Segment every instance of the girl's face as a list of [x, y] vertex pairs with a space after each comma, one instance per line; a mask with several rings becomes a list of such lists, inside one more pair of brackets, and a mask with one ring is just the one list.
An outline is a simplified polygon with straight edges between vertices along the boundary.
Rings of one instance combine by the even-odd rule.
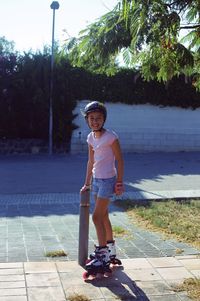
[[99, 112], [93, 112], [89, 113], [87, 118], [89, 126], [93, 131], [97, 131], [101, 129], [103, 127], [104, 121], [104, 117], [103, 113]]

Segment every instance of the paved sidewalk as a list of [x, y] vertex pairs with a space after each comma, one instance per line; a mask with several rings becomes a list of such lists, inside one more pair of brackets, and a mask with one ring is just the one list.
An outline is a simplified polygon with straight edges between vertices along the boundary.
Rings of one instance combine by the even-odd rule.
[[[10, 156], [0, 157], [0, 297], [0, 301], [57, 301], [72, 300], [68, 297], [75, 293], [82, 294], [95, 301], [105, 300], [110, 301], [118, 300], [135, 301], [190, 301], [185, 293], [176, 293], [171, 289], [171, 284], [180, 283], [184, 278], [195, 277], [200, 277], [200, 251], [187, 244], [163, 238], [160, 234], [146, 231], [130, 223], [126, 213], [112, 202], [110, 209], [110, 216], [113, 225], [120, 226], [128, 230], [127, 236], [123, 238], [116, 238], [118, 255], [122, 260], [124, 266], [115, 270], [111, 278], [85, 283], [82, 278], [83, 269], [77, 263], [79, 220], [79, 196], [77, 192], [84, 180], [86, 156]], [[173, 154], [134, 154], [126, 155], [125, 170], [126, 193], [123, 198], [150, 199], [200, 197], [199, 185], [200, 181], [200, 153], [178, 153]], [[89, 252], [92, 252], [97, 238], [91, 221], [89, 237]], [[64, 250], [67, 256], [56, 259], [45, 256], [47, 252]], [[181, 251], [180, 255], [176, 254]]]
[[[77, 260], [78, 256], [79, 218], [79, 194], [55, 193], [48, 194], [36, 194], [0, 195], [0, 262], [48, 261], [52, 259], [45, 255], [52, 251], [63, 250], [68, 255], [63, 258], [59, 258], [59, 260]], [[110, 217], [113, 226], [119, 226], [127, 230], [127, 235], [122, 237], [116, 237], [117, 253], [120, 258], [162, 257], [169, 256], [175, 256], [178, 250], [183, 255], [190, 255], [199, 254], [200, 251], [187, 244], [171, 239], [166, 240], [161, 234], [146, 231], [131, 223], [127, 215], [122, 208], [118, 207], [112, 202], [110, 208]], [[96, 241], [96, 233], [92, 222], [90, 219], [89, 248], [89, 252], [92, 253]], [[95, 203], [91, 201], [91, 212]]]
[[82, 276], [83, 268], [79, 266], [76, 261], [62, 262], [38, 262], [0, 263], [0, 300], [7, 301], [59, 301], [70, 300], [76, 294], [84, 296], [88, 298], [83, 300], [104, 301], [114, 301], [118, 300], [135, 301], [190, 301], [185, 292], [178, 293], [173, 290], [173, 286], [182, 282], [185, 278], [196, 277], [200, 277], [200, 259], [195, 256], [187, 256], [185, 257], [150, 258], [130, 259], [126, 259], [122, 260], [123, 266], [115, 269], [112, 276], [91, 282], [84, 282]]

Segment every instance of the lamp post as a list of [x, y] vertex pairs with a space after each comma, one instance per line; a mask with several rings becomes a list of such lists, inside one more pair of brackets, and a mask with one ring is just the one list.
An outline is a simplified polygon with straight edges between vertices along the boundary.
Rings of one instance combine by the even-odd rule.
[[53, 78], [54, 60], [54, 40], [55, 22], [55, 10], [58, 9], [59, 9], [59, 4], [57, 1], [53, 1], [50, 6], [53, 11], [53, 15], [52, 34], [52, 42], [51, 61], [51, 67], [50, 86], [50, 92], [49, 111], [49, 152], [50, 156], [52, 154], [53, 144]]

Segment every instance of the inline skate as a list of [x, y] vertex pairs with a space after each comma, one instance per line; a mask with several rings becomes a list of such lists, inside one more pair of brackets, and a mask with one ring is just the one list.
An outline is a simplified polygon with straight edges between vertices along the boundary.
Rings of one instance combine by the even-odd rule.
[[120, 261], [116, 256], [116, 250], [115, 241], [108, 241], [107, 244], [107, 246], [109, 250], [110, 264], [113, 266], [118, 265], [122, 265], [121, 259]]
[[[122, 265], [121, 259], [120, 261], [116, 256], [116, 250], [115, 241], [113, 240], [114, 241], [109, 241], [108, 240], [107, 245], [109, 252], [110, 264], [113, 266], [118, 265]], [[88, 263], [95, 258], [96, 251], [96, 247], [97, 249], [98, 247], [97, 248], [95, 244], [95, 251], [88, 256], [90, 257], [86, 260], [86, 264]]]
[[97, 278], [101, 278], [105, 276], [109, 277], [112, 272], [110, 268], [110, 264], [109, 251], [107, 246], [103, 247], [97, 247], [97, 245], [94, 254], [95, 254], [94, 258], [90, 259], [88, 263], [86, 263], [85, 267], [86, 271], [83, 275], [83, 279], [86, 280], [90, 279], [92, 280]]

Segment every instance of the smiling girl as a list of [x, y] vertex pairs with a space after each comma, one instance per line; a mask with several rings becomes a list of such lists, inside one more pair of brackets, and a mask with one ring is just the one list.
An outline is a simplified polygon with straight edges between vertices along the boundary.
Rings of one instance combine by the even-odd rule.
[[117, 264], [122, 264], [116, 257], [116, 251], [112, 228], [109, 217], [108, 208], [110, 198], [114, 193], [118, 195], [123, 194], [123, 179], [124, 165], [120, 146], [117, 134], [103, 127], [107, 117], [107, 110], [103, 103], [93, 101], [86, 105], [83, 113], [86, 121], [91, 130], [91, 131], [87, 138], [88, 148], [88, 159], [87, 168], [84, 186], [81, 189], [81, 193], [90, 188], [92, 182], [92, 194], [94, 195], [95, 203], [94, 211], [92, 217], [96, 230], [98, 242], [98, 246], [96, 246], [94, 253], [90, 255], [91, 260], [86, 265], [86, 269], [88, 270], [101, 267], [108, 267], [110, 263]]

